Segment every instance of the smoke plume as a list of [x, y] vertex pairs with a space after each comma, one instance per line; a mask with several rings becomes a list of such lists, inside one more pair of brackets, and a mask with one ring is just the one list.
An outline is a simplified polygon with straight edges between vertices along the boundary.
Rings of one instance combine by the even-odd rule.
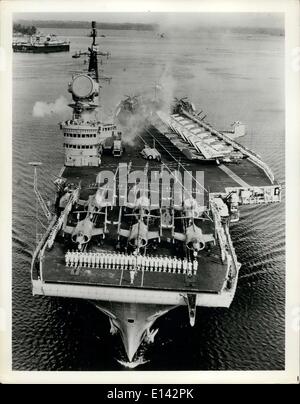
[[37, 101], [34, 106], [33, 108], [32, 115], [37, 118], [42, 118], [49, 115], [54, 114], [63, 115], [69, 112], [69, 109], [67, 101], [63, 96], [60, 96], [59, 98], [54, 101], [56, 102], [50, 103], [43, 102], [41, 101]]

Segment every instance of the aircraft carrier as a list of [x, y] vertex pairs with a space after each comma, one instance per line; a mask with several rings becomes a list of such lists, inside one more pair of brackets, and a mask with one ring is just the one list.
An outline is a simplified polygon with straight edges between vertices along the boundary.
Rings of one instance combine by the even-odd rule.
[[103, 122], [98, 119], [100, 81], [107, 78], [99, 76], [97, 59], [110, 56], [107, 52], [100, 51], [96, 43], [97, 30], [93, 21], [91, 35], [92, 43], [86, 52], [81, 52], [89, 61], [87, 70], [73, 76], [68, 88], [73, 100], [69, 105], [73, 112], [69, 120], [60, 123], [65, 158], [63, 167], [55, 180], [56, 191], [55, 202], [51, 208], [44, 201], [39, 191], [37, 177], [39, 162], [30, 162], [34, 167], [34, 189], [37, 200], [48, 221], [47, 229], [38, 240], [31, 266], [32, 289], [34, 295], [55, 296], [88, 300], [109, 317], [112, 333], [120, 333], [129, 362], [133, 361], [142, 342], [153, 342], [156, 334], [155, 321], [170, 310], [180, 306], [186, 306], [188, 320], [192, 326], [196, 323], [196, 306], [217, 307], [229, 307], [235, 295], [240, 267], [230, 235], [230, 223], [239, 221], [241, 205], [275, 203], [280, 202], [281, 190], [270, 169], [259, 156], [236, 142], [235, 138], [243, 135], [246, 127], [240, 122], [235, 122], [230, 132], [219, 131], [206, 122], [187, 99], [175, 100], [169, 111], [162, 110], [154, 101], [149, 111], [131, 110], [129, 101], [121, 102], [117, 116], [122, 112], [144, 122], [143, 128], [136, 136], [133, 144], [125, 144], [126, 121]]

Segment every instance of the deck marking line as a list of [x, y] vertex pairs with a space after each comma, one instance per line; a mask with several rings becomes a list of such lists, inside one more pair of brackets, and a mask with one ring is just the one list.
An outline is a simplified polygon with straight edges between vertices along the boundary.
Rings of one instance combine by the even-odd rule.
[[240, 178], [240, 177], [227, 167], [223, 165], [219, 165], [219, 168], [222, 170], [236, 182], [240, 185], [245, 188], [249, 188], [251, 186], [248, 184]]

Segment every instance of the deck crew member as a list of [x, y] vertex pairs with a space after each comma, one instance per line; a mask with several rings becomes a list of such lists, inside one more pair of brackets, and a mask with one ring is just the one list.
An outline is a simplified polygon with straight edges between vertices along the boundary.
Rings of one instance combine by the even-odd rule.
[[114, 254], [113, 252], [111, 261], [112, 269], [115, 269], [116, 267], [116, 259], [117, 257], [115, 253]]
[[86, 253], [84, 252], [82, 252], [82, 266], [85, 267]]
[[151, 258], [152, 257], [146, 256], [145, 259], [145, 270], [148, 271], [149, 271], [150, 264]]
[[138, 254], [136, 260], [136, 269], [137, 271], [140, 270], [142, 258], [140, 254]]
[[108, 255], [108, 269], [110, 269], [112, 265], [112, 255], [110, 252]]
[[128, 257], [128, 266], [129, 270], [131, 270], [135, 268], [135, 256], [131, 254]]
[[116, 256], [116, 269], [119, 269], [120, 267], [120, 258], [121, 256], [119, 251]]
[[125, 269], [128, 270], [129, 268], [129, 257], [127, 253], [125, 253], [124, 260]]
[[82, 267], [83, 265], [83, 253], [81, 252], [79, 252], [79, 266]]
[[125, 257], [123, 252], [120, 257], [120, 267], [122, 271], [124, 269]]
[[152, 254], [149, 258], [149, 268], [150, 272], [153, 272], [154, 265], [155, 259], [153, 255]]
[[97, 253], [96, 252], [95, 258], [95, 262], [96, 268], [99, 268], [100, 258], [99, 254]]
[[168, 272], [171, 273], [172, 272], [173, 264], [173, 259], [172, 258], [168, 258], [168, 266], [167, 264], [168, 268]]
[[71, 266], [74, 266], [75, 262], [75, 253], [73, 249], [70, 255], [71, 262]]
[[107, 267], [107, 255], [104, 253], [102, 253], [103, 261], [103, 267], [101, 268], [106, 269]]
[[196, 259], [194, 259], [193, 264], [193, 275], [196, 275], [197, 274], [198, 264], [198, 260]]
[[92, 253], [91, 261], [92, 267], [93, 268], [95, 268], [95, 263], [96, 259], [95, 261], [96, 256], [95, 258], [95, 253]]
[[176, 273], [177, 267], [177, 260], [178, 262], [176, 255], [173, 259], [172, 266], [172, 272], [175, 273]]
[[100, 268], [103, 269], [104, 267], [104, 254], [102, 253], [100, 253], [99, 262], [100, 260]]
[[[158, 261], [160, 259], [156, 256], [154, 256], [153, 259], [153, 267], [154, 271], [157, 271], [158, 269]], [[151, 267], [150, 270], [151, 272]]]
[[82, 252], [82, 266], [85, 267], [86, 255], [86, 253], [84, 252]]
[[167, 256], [166, 255], [163, 259], [163, 272], [166, 272], [168, 267], [168, 261], [169, 261]]
[[177, 273], [181, 274], [179, 273], [181, 273], [182, 265], [182, 260], [179, 258], [177, 261]]
[[183, 273], [185, 274], [187, 273], [188, 263], [186, 257], [185, 257], [182, 263]]
[[74, 254], [74, 262], [75, 268], [78, 264], [79, 258], [79, 253], [77, 250]]
[[73, 267], [74, 266], [73, 257], [73, 253], [74, 255], [73, 249], [71, 253], [70, 251], [69, 260], [70, 266]]
[[192, 276], [192, 273], [193, 265], [192, 261], [189, 260], [188, 265], [188, 276]]
[[91, 265], [91, 253], [86, 253], [87, 261], [86, 259], [87, 263], [87, 267], [90, 267]]
[[162, 271], [163, 263], [163, 257], [160, 255], [158, 259], [158, 271], [160, 272]]
[[133, 267], [130, 271], [130, 284], [133, 284], [136, 271]]
[[65, 260], [66, 266], [69, 266], [70, 264], [70, 254], [69, 249], [65, 255]]
[[146, 264], [146, 258], [145, 256], [141, 256], [141, 265], [140, 269], [143, 271], [145, 270]]

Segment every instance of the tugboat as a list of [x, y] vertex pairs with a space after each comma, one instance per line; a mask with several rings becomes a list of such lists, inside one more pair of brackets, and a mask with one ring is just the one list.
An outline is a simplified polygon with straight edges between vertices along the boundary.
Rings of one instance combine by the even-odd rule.
[[40, 35], [36, 35], [30, 36], [30, 38], [24, 42], [25, 41], [17, 41], [13, 42], [13, 52], [32, 53], [43, 53], [62, 52], [66, 52], [70, 50], [70, 42], [58, 40], [56, 35], [53, 34], [45, 36]]
[[[73, 75], [68, 87], [74, 101], [69, 105], [73, 111], [72, 118], [60, 124], [65, 155], [64, 164], [55, 182], [57, 188], [55, 204], [51, 210], [43, 200], [38, 189], [37, 171], [39, 163], [33, 163], [35, 172], [34, 191], [49, 223], [33, 254], [31, 273], [33, 295], [66, 297], [88, 300], [109, 318], [112, 334], [120, 334], [128, 360], [133, 363], [141, 343], [153, 343], [157, 330], [153, 327], [157, 319], [178, 306], [185, 306], [191, 327], [195, 324], [197, 307], [229, 307], [235, 295], [240, 267], [230, 235], [230, 223], [239, 220], [239, 206], [246, 204], [280, 203], [281, 191], [270, 170], [255, 154], [239, 145], [227, 135], [216, 130], [199, 118], [190, 103], [176, 104], [170, 114], [160, 110], [152, 111], [136, 138], [134, 145], [128, 145], [122, 153], [113, 153], [114, 147], [105, 149], [107, 144], [122, 141], [122, 134], [116, 122], [101, 122], [97, 115], [100, 93], [98, 66], [98, 56], [105, 55], [96, 45], [96, 24], [92, 22], [92, 43], [87, 52], [89, 62], [88, 71]], [[146, 159], [140, 153], [146, 147], [154, 144], [160, 159]], [[240, 152], [239, 164], [228, 166], [226, 159], [231, 158], [235, 152]], [[139, 111], [128, 102], [125, 110]], [[185, 149], [197, 158], [190, 159], [184, 154]], [[120, 142], [115, 147], [121, 149]]]

